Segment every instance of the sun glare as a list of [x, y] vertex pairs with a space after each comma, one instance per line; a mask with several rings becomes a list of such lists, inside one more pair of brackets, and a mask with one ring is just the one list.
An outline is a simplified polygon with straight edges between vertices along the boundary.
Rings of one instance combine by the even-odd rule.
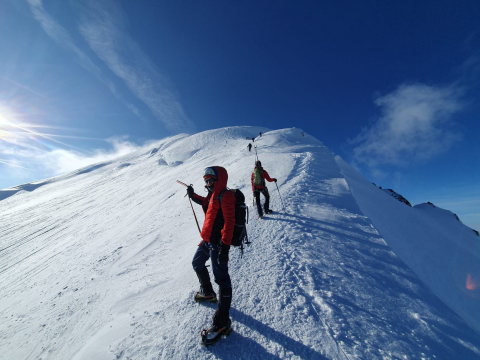
[[[0, 129], [0, 140], [5, 139], [8, 137], [9, 137], [9, 136], [8, 132], [4, 131], [5, 130]], [[0, 123], [1, 125], [1, 120]]]
[[11, 133], [9, 131], [13, 125], [12, 121], [8, 120], [6, 120], [11, 118], [9, 109], [4, 106], [0, 105], [0, 140], [5, 140], [12, 137]]
[[11, 119], [13, 118], [13, 114], [12, 114], [10, 109], [7, 107], [3, 105], [0, 105], [0, 126], [3, 125], [13, 125]]

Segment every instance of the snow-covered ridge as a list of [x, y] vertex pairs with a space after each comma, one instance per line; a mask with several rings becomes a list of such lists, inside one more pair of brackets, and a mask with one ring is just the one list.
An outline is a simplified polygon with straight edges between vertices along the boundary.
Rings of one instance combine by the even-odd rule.
[[[80, 171], [54, 178], [31, 191], [27, 188], [0, 201], [0, 320], [1, 359], [129, 359], [239, 358], [260, 359], [289, 358], [315, 359], [451, 358], [474, 359], [480, 357], [480, 336], [471, 327], [478, 329], [478, 269], [457, 266], [456, 260], [449, 264], [444, 245], [450, 253], [478, 259], [477, 249], [456, 221], [451, 223], [431, 212], [408, 207], [376, 188], [333, 154], [319, 141], [299, 129], [270, 130], [256, 127], [231, 127], [161, 140], [152, 147], [86, 171]], [[191, 208], [177, 179], [194, 186], [198, 194], [203, 191], [202, 171], [206, 166], [223, 165], [229, 173], [228, 187], [241, 189], [247, 195], [247, 205], [252, 203], [250, 177], [255, 159], [255, 149], [248, 153], [248, 138], [256, 137], [253, 143], [264, 166], [278, 181], [279, 190], [287, 208], [284, 213], [275, 184], [269, 184], [274, 214], [258, 220], [250, 206], [249, 238], [252, 242], [241, 260], [238, 251], [232, 250], [229, 266], [234, 288], [231, 316], [234, 333], [211, 348], [202, 348], [199, 339], [199, 331], [210, 322], [215, 307], [196, 304], [191, 299], [199, 284], [190, 264], [199, 239]], [[397, 206], [424, 214], [413, 221], [423, 222], [422, 229], [412, 224], [407, 233], [395, 231], [406, 217]], [[458, 285], [449, 270], [466, 277]], [[443, 270], [430, 258], [448, 262]], [[195, 207], [200, 223], [204, 220], [200, 207]], [[435, 230], [437, 220], [444, 226]]]
[[[467, 227], [471, 230], [478, 236], [480, 236], [479, 232], [477, 230], [469, 228], [468, 226], [464, 225], [456, 214], [450, 211], [445, 209], [439, 208], [430, 202], [424, 203], [415, 205], [414, 208], [426, 208], [430, 209], [432, 207], [436, 209], [437, 219], [438, 222], [439, 217], [444, 217], [446, 213], [449, 218], [453, 217], [459, 222], [463, 225]], [[412, 207], [411, 203], [405, 198], [401, 195], [391, 189], [382, 189], [382, 187], [378, 187], [383, 191], [394, 198], [403, 203], [411, 207]]]
[[[411, 207], [412, 206], [410, 202], [405, 198], [404, 197], [393, 190], [391, 189], [383, 189], [383, 191], [396, 199], [401, 202], [406, 204], [407, 205]], [[381, 190], [381, 187], [380, 188]]]
[[[473, 327], [480, 331], [480, 312], [478, 307], [480, 303], [480, 240], [475, 231], [462, 223], [454, 213], [437, 207], [430, 203], [417, 205], [409, 207], [370, 183], [362, 177], [352, 168], [337, 156], [337, 161], [342, 170], [363, 213], [368, 216], [393, 250], [442, 300], [459, 314]], [[474, 276], [474, 285], [469, 286], [468, 281]]]

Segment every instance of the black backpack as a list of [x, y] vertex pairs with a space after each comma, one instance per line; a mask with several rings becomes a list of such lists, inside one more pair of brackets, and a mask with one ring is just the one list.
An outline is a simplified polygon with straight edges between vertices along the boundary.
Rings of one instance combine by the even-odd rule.
[[248, 208], [245, 203], [245, 197], [243, 193], [238, 189], [224, 189], [220, 194], [218, 198], [220, 202], [220, 207], [222, 201], [223, 195], [226, 190], [233, 192], [235, 196], [236, 201], [235, 206], [235, 224], [234, 231], [232, 239], [231, 244], [236, 247], [240, 247], [241, 255], [243, 257], [243, 244], [250, 244], [247, 233], [246, 229], [246, 225], [248, 222]]

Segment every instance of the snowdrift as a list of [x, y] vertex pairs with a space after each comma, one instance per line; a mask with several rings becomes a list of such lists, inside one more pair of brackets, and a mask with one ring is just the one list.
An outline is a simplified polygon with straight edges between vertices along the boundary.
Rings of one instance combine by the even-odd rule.
[[[63, 176], [0, 191], [0, 358], [9, 359], [255, 359], [293, 358], [298, 359], [373, 359], [398, 358], [475, 359], [480, 356], [478, 266], [478, 240], [457, 222], [450, 222], [434, 208], [408, 207], [376, 188], [314, 138], [296, 128], [272, 131], [257, 127], [231, 127], [165, 139], [145, 150]], [[251, 205], [248, 232], [252, 244], [241, 259], [237, 250], [232, 250], [229, 265], [234, 289], [231, 313], [233, 333], [210, 348], [200, 346], [200, 330], [209, 324], [216, 306], [196, 304], [191, 300], [199, 285], [190, 264], [200, 238], [184, 188], [175, 183], [177, 179], [193, 185], [198, 194], [203, 190], [202, 172], [206, 166], [223, 165], [229, 173], [229, 187], [242, 189], [252, 205], [250, 177], [255, 158], [255, 149], [248, 153], [246, 137], [254, 137], [259, 158], [271, 176], [275, 177], [286, 206], [284, 210], [274, 183], [269, 186], [274, 213], [258, 220]], [[198, 218], [204, 220], [199, 206], [195, 208]]]

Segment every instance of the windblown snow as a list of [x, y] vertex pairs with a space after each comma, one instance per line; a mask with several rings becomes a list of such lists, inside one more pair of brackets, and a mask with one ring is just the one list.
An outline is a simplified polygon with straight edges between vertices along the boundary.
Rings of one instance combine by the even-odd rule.
[[[296, 128], [272, 131], [257, 127], [232, 127], [163, 139], [153, 146], [108, 163], [97, 164], [65, 175], [0, 191], [0, 359], [430, 359], [480, 359], [480, 238], [447, 211], [424, 204], [411, 208], [378, 189], [316, 139]], [[241, 259], [239, 250], [231, 249], [229, 267], [233, 283], [232, 334], [207, 349], [200, 344], [200, 330], [210, 324], [216, 305], [195, 304], [192, 297], [198, 289], [198, 280], [190, 264], [200, 238], [190, 204], [177, 180], [193, 185], [197, 193], [203, 193], [203, 168], [216, 165], [227, 168], [230, 188], [240, 188], [246, 195], [250, 213], [247, 229], [251, 243]], [[256, 152], [268, 174], [278, 179], [278, 187], [268, 182], [273, 213], [259, 220], [253, 207], [250, 180]], [[204, 217], [200, 207], [193, 205], [201, 226]], [[256, 136], [251, 153], [247, 150], [248, 138]]]

